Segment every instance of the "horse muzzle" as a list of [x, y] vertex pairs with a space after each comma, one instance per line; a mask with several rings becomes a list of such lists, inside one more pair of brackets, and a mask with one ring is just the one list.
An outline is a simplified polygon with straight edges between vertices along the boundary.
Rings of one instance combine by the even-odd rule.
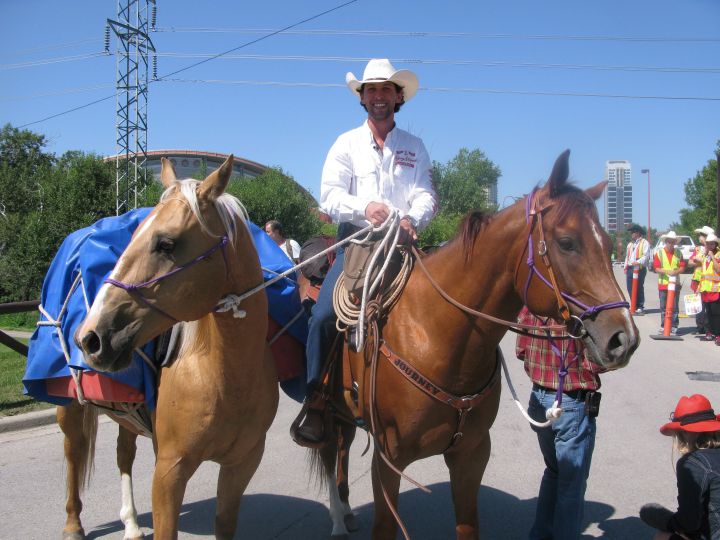
[[[605, 312], [598, 315], [595, 321], [586, 321], [585, 325], [588, 331], [589, 337], [584, 342], [595, 362], [609, 370], [620, 369], [628, 364], [632, 355], [639, 345], [640, 340], [637, 328], [629, 316], [625, 316], [626, 308], [613, 313]], [[618, 318], [623, 322], [618, 326]]]
[[121, 330], [112, 332], [103, 331], [98, 328], [87, 328], [84, 323], [75, 335], [75, 343], [82, 352], [85, 362], [93, 369], [98, 371], [117, 372], [126, 369], [132, 361], [132, 352], [134, 348], [135, 324]]

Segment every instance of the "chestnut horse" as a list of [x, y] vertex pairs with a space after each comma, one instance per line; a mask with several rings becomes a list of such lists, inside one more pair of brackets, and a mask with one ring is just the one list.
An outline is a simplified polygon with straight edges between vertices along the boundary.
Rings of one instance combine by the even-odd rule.
[[[478, 538], [477, 493], [491, 452], [490, 429], [498, 411], [500, 392], [498, 346], [509, 326], [476, 315], [480, 313], [513, 322], [524, 303], [537, 315], [575, 321], [575, 332], [583, 331], [584, 341], [595, 362], [611, 370], [625, 366], [639, 343], [638, 333], [610, 267], [610, 239], [600, 226], [594, 201], [604, 191], [604, 181], [584, 192], [568, 183], [568, 150], [558, 158], [546, 185], [490, 218], [472, 212], [463, 223], [458, 237], [416, 263], [424, 268], [415, 268], [398, 302], [382, 326], [382, 336], [369, 336], [364, 353], [350, 355], [350, 368], [360, 396], [358, 406], [347, 391], [341, 399], [341, 387], [333, 391], [346, 419], [360, 414], [368, 426], [374, 424], [375, 451], [371, 463], [375, 513], [372, 535], [374, 539], [395, 539], [398, 525], [395, 518], [400, 480], [398, 472], [419, 459], [442, 454], [448, 467], [456, 519], [456, 537], [464, 540]], [[339, 439], [319, 451], [327, 481], [331, 486], [331, 516], [333, 520], [333, 538], [347, 537], [344, 521], [348, 519], [347, 452], [354, 430], [342, 421], [335, 420]], [[374, 345], [380, 345], [374, 373], [369, 357]], [[334, 475], [338, 455], [340, 459], [337, 480]]]
[[[202, 182], [194, 180], [177, 180], [170, 161], [162, 159], [161, 179], [166, 189], [156, 207], [139, 226], [75, 336], [87, 364], [99, 371], [118, 371], [128, 366], [133, 351], [182, 320], [183, 335], [175, 361], [160, 371], [157, 406], [153, 419], [153, 440], [157, 454], [152, 489], [154, 539], [176, 539], [178, 519], [187, 482], [204, 460], [220, 463], [215, 528], [216, 538], [230, 539], [234, 536], [241, 497], [263, 456], [266, 433], [276, 413], [278, 401], [277, 375], [267, 343], [268, 306], [266, 294], [254, 294], [237, 305], [232, 298], [264, 282], [259, 259], [246, 223], [247, 214], [237, 199], [224, 193], [231, 176], [233, 155]], [[229, 310], [217, 308], [222, 299]]]

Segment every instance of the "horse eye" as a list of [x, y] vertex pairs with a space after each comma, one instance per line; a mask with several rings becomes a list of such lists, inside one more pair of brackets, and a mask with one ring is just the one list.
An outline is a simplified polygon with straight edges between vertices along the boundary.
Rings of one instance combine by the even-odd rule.
[[573, 251], [575, 247], [575, 245], [572, 239], [568, 237], [563, 237], [558, 239], [558, 244], [563, 251]]
[[170, 254], [174, 251], [175, 245], [174, 241], [167, 238], [159, 238], [156, 244], [155, 251], [165, 254]]

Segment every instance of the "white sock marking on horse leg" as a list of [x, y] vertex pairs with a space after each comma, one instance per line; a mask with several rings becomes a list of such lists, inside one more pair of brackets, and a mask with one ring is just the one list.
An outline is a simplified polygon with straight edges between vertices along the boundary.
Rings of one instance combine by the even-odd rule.
[[342, 502], [340, 498], [337, 483], [336, 475], [334, 472], [328, 479], [328, 487], [330, 508], [329, 511], [333, 526], [331, 536], [340, 536], [348, 534], [344, 519], [346, 512], [345, 505], [349, 510], [349, 506]]
[[125, 527], [124, 539], [134, 539], [142, 537], [142, 532], [137, 522], [137, 514], [134, 501], [132, 483], [132, 477], [124, 472], [121, 476], [122, 504], [120, 514], [120, 518]]

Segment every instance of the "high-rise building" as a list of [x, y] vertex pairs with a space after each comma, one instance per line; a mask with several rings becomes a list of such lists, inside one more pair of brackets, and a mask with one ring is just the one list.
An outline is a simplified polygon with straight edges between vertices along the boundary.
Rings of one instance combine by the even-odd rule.
[[628, 161], [620, 160], [606, 161], [605, 174], [605, 179], [609, 182], [605, 191], [605, 224], [608, 231], [621, 231], [626, 229], [631, 225], [633, 213], [632, 198], [631, 166]]
[[498, 204], [498, 200], [497, 181], [496, 181], [484, 186], [482, 188], [486, 197], [487, 202], [489, 206], [497, 208]]

